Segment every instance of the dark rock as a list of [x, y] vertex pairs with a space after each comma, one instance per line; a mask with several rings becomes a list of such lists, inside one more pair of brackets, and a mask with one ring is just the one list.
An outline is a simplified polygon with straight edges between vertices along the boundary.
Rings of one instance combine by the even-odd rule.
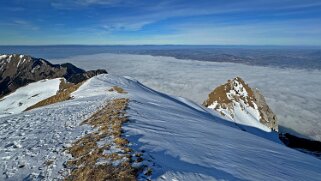
[[311, 154], [320, 158], [321, 158], [321, 142], [299, 137], [288, 133], [280, 133], [279, 136], [280, 140], [288, 147], [296, 149], [305, 153]]
[[56, 78], [63, 77], [69, 82], [74, 83], [78, 83], [90, 78], [99, 74], [104, 74], [108, 72], [105, 70], [96, 70], [86, 71], [75, 66], [69, 63], [61, 64], [52, 64], [44, 59], [31, 57], [31, 56], [13, 54], [11, 55], [0, 55], [0, 97], [2, 97], [29, 83], [38, 81], [44, 79], [51, 79]]
[[281, 133], [283, 134], [279, 134], [279, 137], [282, 142], [289, 147], [294, 148], [300, 148], [315, 152], [320, 152], [321, 154], [321, 142], [317, 141], [310, 140], [305, 138], [301, 138], [297, 136], [292, 135], [288, 133]]
[[87, 79], [100, 74], [107, 74], [107, 71], [105, 70], [99, 69], [97, 70], [91, 70], [83, 73], [71, 74], [67, 79], [69, 82], [74, 83], [83, 82], [81, 81], [87, 80]]

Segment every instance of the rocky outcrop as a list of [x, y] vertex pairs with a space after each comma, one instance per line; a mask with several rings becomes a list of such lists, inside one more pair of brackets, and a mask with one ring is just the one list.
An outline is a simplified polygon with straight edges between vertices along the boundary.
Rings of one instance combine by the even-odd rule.
[[287, 146], [291, 148], [293, 148], [305, 153], [310, 154], [317, 157], [317, 158], [321, 159], [321, 142], [299, 137], [288, 133], [280, 133], [279, 136], [280, 140]]
[[254, 122], [258, 122], [264, 125], [273, 130], [278, 131], [278, 127], [276, 115], [272, 111], [267, 104], [263, 96], [257, 89], [253, 89], [248, 86], [239, 76], [233, 79], [228, 81], [227, 83], [216, 88], [210, 93], [208, 99], [202, 104], [207, 107], [215, 110], [219, 112], [224, 116], [241, 123], [246, 123], [250, 121]]
[[68, 82], [74, 83], [78, 83], [96, 75], [106, 73], [108, 72], [105, 70], [100, 70], [86, 71], [75, 66], [69, 63], [63, 64], [52, 64], [44, 59], [31, 57], [31, 56], [13, 54], [11, 55], [0, 55], [0, 97], [10, 93], [18, 88], [26, 85], [29, 83], [37, 81], [44, 79], [51, 79], [60, 77], [64, 77]]

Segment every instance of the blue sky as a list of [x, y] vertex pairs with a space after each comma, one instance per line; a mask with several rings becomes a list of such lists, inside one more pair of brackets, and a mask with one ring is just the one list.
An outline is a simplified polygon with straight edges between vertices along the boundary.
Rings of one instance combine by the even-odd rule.
[[111, 44], [180, 44], [235, 45], [321, 45], [321, 1], [317, 0], [199, 0], [163, 0], [60, 0], [0, 0], [0, 45], [29, 45], [74, 44], [96, 44], [100, 45]]

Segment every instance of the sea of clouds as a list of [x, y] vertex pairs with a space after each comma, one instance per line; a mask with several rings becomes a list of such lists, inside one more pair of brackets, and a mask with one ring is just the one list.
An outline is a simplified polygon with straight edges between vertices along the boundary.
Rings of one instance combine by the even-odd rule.
[[229, 79], [239, 76], [245, 80], [250, 86], [258, 88], [265, 97], [268, 103], [279, 119], [279, 124], [282, 129], [321, 141], [321, 70], [308, 70], [288, 69], [254, 66], [232, 63], [205, 62], [192, 60], [181, 60], [170, 57], [151, 56], [147, 55], [117, 54], [101, 54], [76, 56], [62, 59], [55, 59], [49, 60], [55, 63], [69, 62], [87, 70], [102, 68], [106, 69], [109, 73], [124, 76], [130, 76], [150, 87], [168, 94], [180, 96], [190, 99], [200, 104], [206, 99], [208, 94], [217, 86], [224, 83]]

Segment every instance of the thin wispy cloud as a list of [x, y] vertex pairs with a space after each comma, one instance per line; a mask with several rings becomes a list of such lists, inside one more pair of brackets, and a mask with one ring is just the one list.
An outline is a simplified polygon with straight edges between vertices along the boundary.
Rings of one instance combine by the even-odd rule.
[[153, 22], [151, 21], [139, 21], [137, 22], [122, 22], [108, 23], [101, 25], [102, 28], [108, 32], [123, 31], [136, 31], [141, 30], [144, 26], [149, 24]]
[[[42, 1], [36, 0], [31, 0], [28, 4], [18, 0], [4, 2], [0, 9], [0, 20], [1, 24], [10, 23], [15, 23], [11, 20], [22, 19], [35, 27], [41, 28], [41, 33], [33, 33], [37, 28], [22, 31], [19, 33], [34, 34], [35, 39], [42, 39], [44, 35], [55, 37], [67, 35], [74, 36], [77, 34], [83, 36], [74, 39], [80, 39], [84, 36], [88, 37], [92, 37], [92, 39], [87, 38], [87, 44], [93, 44], [103, 42], [108, 44], [116, 41], [127, 44], [132, 43], [133, 39], [138, 39], [136, 44], [143, 43], [150, 43], [152, 38], [155, 45], [164, 42], [169, 42], [165, 39], [160, 39], [157, 41], [156, 37], [171, 37], [170, 42], [187, 44], [194, 43], [189, 39], [183, 38], [189, 34], [196, 34], [196, 32], [209, 31], [216, 27], [213, 32], [224, 31], [229, 28], [222, 23], [231, 24], [242, 31], [235, 31], [241, 37], [248, 37], [248, 32], [254, 32], [254, 36], [250, 38], [250, 42], [245, 39], [239, 42], [236, 38], [232, 43], [241, 44], [251, 44], [254, 42], [258, 44], [265, 44], [265, 39], [275, 39], [286, 33], [282, 30], [287, 30], [294, 27], [289, 21], [293, 21], [310, 20], [310, 24], [305, 24], [309, 28], [320, 22], [317, 20], [321, 18], [321, 3], [316, 0], [308, 0], [304, 1], [296, 0], [289, 0], [279, 1], [275, 0], [265, 1], [246, 0], [220, 1], [205, 0], [199, 1], [167, 0], [156, 1], [138, 0], [133, 0], [129, 1], [123, 0], [51, 0]], [[300, 28], [294, 28], [287, 36], [292, 35], [291, 38], [280, 40], [278, 44], [288, 45], [297, 42], [301, 42], [308, 45], [316, 42], [308, 43], [312, 39], [316, 39], [321, 36], [321, 30], [314, 30], [315, 34], [310, 34], [298, 26]], [[214, 34], [204, 34], [202, 42], [201, 39], [193, 42], [196, 44], [218, 44], [225, 40], [232, 39], [231, 34], [236, 34], [229, 30], [227, 31], [231, 33], [224, 33], [218, 38], [223, 41], [218, 41]], [[264, 33], [254, 41], [251, 40], [266, 29], [274, 30], [272, 34]], [[190, 24], [190, 28], [183, 31], [179, 28], [186, 24]], [[74, 44], [78, 42], [67, 42], [67, 39], [60, 39], [63, 44]], [[28, 9], [28, 11], [11, 11], [17, 7], [24, 9]], [[92, 33], [102, 35], [98, 41], [92, 34]], [[24, 39], [20, 39], [22, 44], [29, 44]], [[64, 24], [64, 27], [57, 28], [56, 24]], [[270, 27], [264, 26], [264, 24], [274, 26], [273, 22], [276, 27]], [[6, 29], [13, 28], [8, 26], [1, 28]], [[49, 38], [47, 44], [53, 44]], [[36, 20], [40, 18], [44, 20], [40, 22]], [[241, 25], [244, 28], [240, 28], [237, 24]], [[298, 35], [305, 34], [305, 36], [295, 36]], [[277, 21], [286, 23], [275, 23]], [[296, 38], [298, 41], [291, 41]], [[1, 42], [7, 44], [11, 42]], [[86, 30], [82, 32], [78, 31]]]
[[69, 0], [63, 1], [59, 0], [55, 0], [50, 3], [53, 8], [61, 9], [66, 10], [70, 10], [80, 8], [86, 8], [95, 5], [112, 6], [118, 5], [122, 2], [124, 1], [120, 0]]
[[39, 27], [34, 24], [31, 22], [25, 20], [19, 19], [15, 19], [17, 20], [13, 20], [9, 22], [0, 22], [0, 27], [6, 28], [10, 28], [14, 30], [18, 29], [19, 27], [19, 29], [28, 30], [32, 30], [34, 31], [39, 30]]

